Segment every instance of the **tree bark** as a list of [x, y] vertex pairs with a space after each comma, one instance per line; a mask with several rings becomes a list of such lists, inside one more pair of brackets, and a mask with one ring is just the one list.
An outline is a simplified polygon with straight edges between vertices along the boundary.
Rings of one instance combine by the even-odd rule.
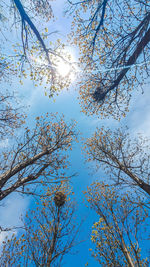
[[[117, 87], [126, 74], [130, 68], [136, 61], [137, 59], [140, 55], [144, 49], [148, 44], [150, 41], [150, 28], [149, 28], [142, 39], [137, 45], [135, 50], [131, 56], [129, 58], [126, 64], [125, 63], [125, 68], [121, 71], [117, 78], [116, 78], [111, 86], [106, 90], [105, 95], [105, 97], [107, 93]], [[148, 20], [149, 22], [150, 18], [150, 13], [149, 13], [146, 18], [146, 21]], [[99, 91], [101, 88], [98, 87], [96, 90], [97, 91]], [[145, 19], [143, 20], [144, 22], [145, 20]], [[142, 26], [142, 23], [141, 24]]]
[[60, 207], [58, 207], [57, 216], [57, 221], [55, 223], [54, 232], [52, 241], [51, 246], [48, 253], [47, 266], [48, 267], [50, 267], [52, 262], [53, 256], [54, 251], [57, 239], [59, 225], [60, 221], [60, 217], [59, 213], [60, 211]]
[[[108, 152], [107, 152], [103, 150], [104, 154], [105, 152], [109, 158], [115, 163], [117, 163], [115, 164], [119, 166], [115, 168], [118, 168], [119, 169], [129, 176], [138, 186], [148, 194], [150, 195], [150, 185], [146, 183], [141, 179], [134, 174], [125, 166], [114, 156]], [[109, 163], [108, 164], [109, 166]]]

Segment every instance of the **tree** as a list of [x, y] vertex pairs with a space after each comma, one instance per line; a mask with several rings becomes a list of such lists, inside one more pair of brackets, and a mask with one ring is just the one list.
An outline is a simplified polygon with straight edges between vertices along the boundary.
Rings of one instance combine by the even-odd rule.
[[71, 148], [72, 140], [76, 138], [74, 130], [75, 123], [65, 124], [63, 116], [59, 118], [53, 114], [50, 115], [47, 113], [46, 117], [41, 116], [36, 118], [36, 124], [34, 128], [30, 130], [27, 126], [18, 136], [10, 140], [11, 143], [2, 151], [1, 155], [0, 178], [0, 200], [4, 199], [8, 195], [13, 192], [20, 192], [26, 194], [40, 194], [39, 190], [38, 185], [45, 184], [49, 184], [52, 182], [59, 182], [66, 178], [64, 169], [68, 167], [68, 162], [66, 160], [67, 157], [65, 151]]
[[[150, 73], [149, 65], [150, 57], [149, 51], [150, 35], [150, 29], [149, 25], [150, 21], [150, 8], [149, 1], [134, 0], [130, 1], [124, 0], [103, 0], [99, 1], [95, 0], [90, 0], [84, 1], [73, 2], [69, 1], [71, 10], [75, 16], [72, 25], [73, 29], [71, 34], [71, 38], [74, 44], [79, 46], [80, 52], [80, 64], [83, 69], [83, 74], [81, 75], [80, 88], [81, 100], [83, 111], [88, 114], [96, 113], [104, 117], [110, 115], [116, 118], [120, 118], [120, 115], [124, 115], [128, 110], [129, 102], [131, 98], [133, 90], [143, 85], [145, 80], [149, 77]], [[76, 33], [74, 29], [76, 26]]]
[[[23, 82], [23, 78], [27, 78], [27, 74], [35, 82], [35, 86], [38, 84], [42, 84], [46, 87], [50, 85], [50, 90], [49, 95], [52, 96], [57, 91], [65, 85], [69, 84], [69, 75], [67, 80], [63, 79], [60, 76], [57, 70], [57, 65], [59, 58], [60, 60], [62, 50], [60, 48], [58, 53], [57, 46], [52, 48], [47, 48], [46, 39], [49, 35], [46, 26], [44, 34], [38, 30], [36, 26], [39, 20], [43, 19], [43, 23], [45, 23], [54, 17], [50, 1], [45, 0], [39, 1], [27, 1], [14, 0], [0, 3], [0, 37], [1, 41], [0, 62], [0, 82], [6, 82], [6, 87], [1, 91], [0, 98], [0, 136], [3, 140], [8, 133], [12, 132], [22, 124], [25, 118], [17, 102], [17, 99], [14, 92], [7, 90], [9, 80], [10, 82], [12, 77], [16, 76], [19, 78], [21, 85]], [[18, 33], [19, 30], [19, 36], [16, 36], [16, 32]], [[51, 62], [51, 57], [55, 63]], [[64, 55], [67, 59], [68, 55]], [[9, 20], [7, 19], [9, 14]]]
[[[12, 77], [17, 76], [21, 84], [23, 83], [23, 78], [27, 78], [28, 76], [34, 81], [35, 85], [42, 84], [45, 88], [49, 87], [49, 96], [52, 96], [65, 86], [66, 88], [70, 83], [70, 75], [72, 71], [71, 62], [70, 65], [70, 70], [66, 76], [62, 78], [57, 69], [60, 60], [66, 62], [70, 61], [68, 53], [63, 52], [63, 45], [60, 44], [60, 41], [53, 43], [51, 42], [48, 44], [50, 34], [46, 25], [47, 22], [54, 17], [50, 1], [45, 0], [39, 1], [29, 1], [11, 0], [13, 1], [2, 2], [0, 5], [0, 37], [1, 41], [0, 62], [0, 82], [6, 81], [6, 89], [8, 86], [8, 81], [11, 81]], [[13, 92], [3, 89], [0, 95], [0, 134], [3, 139], [9, 131], [10, 132], [16, 128], [18, 128], [24, 120], [25, 116], [20, 114], [21, 110], [16, 104], [16, 98]], [[38, 29], [36, 25], [43, 18], [44, 29]], [[19, 32], [19, 37], [15, 34]], [[9, 20], [7, 19], [9, 14]]]
[[24, 225], [24, 229], [23, 233], [19, 236], [14, 235], [11, 239], [7, 239], [4, 241], [3, 248], [0, 259], [0, 266], [5, 266], [61, 266], [64, 255], [68, 253], [72, 248], [75, 244], [75, 239], [79, 228], [75, 225], [73, 217], [74, 213], [74, 205], [72, 200], [71, 202], [72, 192], [67, 188], [66, 184], [62, 186], [54, 186], [49, 188], [47, 192], [46, 197], [38, 200], [36, 209], [33, 209], [27, 213]]
[[18, 106], [16, 105], [17, 99], [14, 93], [11, 93], [7, 91], [5, 92], [1, 92], [0, 95], [0, 134], [1, 140], [2, 140], [7, 137], [8, 137], [8, 134], [13, 133], [15, 129], [19, 128], [24, 121], [25, 117], [26, 116], [21, 113], [21, 106]]
[[125, 185], [136, 186], [136, 189], [140, 189], [140, 191], [145, 192], [150, 196], [150, 183], [149, 179], [150, 175], [150, 165], [149, 147], [149, 143], [148, 139], [141, 136], [140, 135], [136, 138], [131, 138], [129, 133], [127, 129], [118, 129], [114, 131], [108, 129], [97, 129], [93, 136], [87, 140], [86, 145], [86, 150], [88, 154], [88, 160], [96, 162], [98, 169], [101, 165], [106, 172], [110, 174], [110, 178], [114, 180], [116, 185]]
[[98, 221], [94, 223], [92, 229], [91, 239], [95, 246], [93, 250], [91, 248], [92, 254], [99, 263], [103, 266], [128, 266], [132, 267], [137, 266], [148, 266], [148, 259], [144, 259], [143, 254], [140, 247], [142, 239], [146, 238], [145, 230], [148, 213], [141, 205], [136, 204], [132, 202], [131, 191], [130, 193], [130, 198], [127, 193], [124, 193], [120, 196], [116, 189], [110, 186], [103, 183], [95, 182], [88, 189], [86, 193], [86, 197], [89, 204], [91, 208], [95, 210], [99, 217]]
[[[70, 63], [69, 54], [64, 51], [64, 45], [58, 40], [52, 42], [50, 38], [53, 31], [49, 32], [46, 24], [49, 20], [54, 18], [54, 17], [50, 1], [45, 0], [39, 1], [26, 1], [14, 0], [9, 3], [1, 3], [1, 14], [5, 19], [0, 20], [2, 29], [1, 32], [1, 42], [0, 65], [1, 67], [0, 72], [1, 76], [6, 76], [5, 73], [14, 74], [18, 76], [21, 84], [28, 74], [33, 82], [34, 80], [36, 86], [43, 84], [44, 87], [49, 89], [49, 96], [52, 96], [63, 88], [69, 86], [70, 82], [70, 75], [72, 71], [72, 64]], [[69, 70], [65, 78], [59, 74], [58, 67], [60, 60], [69, 64], [70, 64], [70, 73]], [[43, 22], [43, 28], [38, 29], [37, 25], [42, 18]], [[9, 8], [11, 16], [9, 23], [7, 18]], [[20, 36], [16, 38], [14, 37], [18, 31]], [[8, 39], [12, 37], [11, 43]], [[8, 50], [8, 45], [9, 47], [9, 53]]]

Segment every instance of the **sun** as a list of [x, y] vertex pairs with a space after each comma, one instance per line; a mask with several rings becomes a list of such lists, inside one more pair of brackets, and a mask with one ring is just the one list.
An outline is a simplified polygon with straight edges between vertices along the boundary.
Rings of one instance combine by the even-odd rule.
[[[64, 78], [69, 78], [69, 79], [72, 83], [76, 78], [77, 72], [78, 74], [78, 69], [76, 60], [72, 52], [69, 51], [69, 49], [65, 51], [64, 52], [62, 58], [58, 56], [56, 58], [56, 55], [53, 55], [52, 60], [52, 65], [58, 76]], [[36, 58], [32, 56], [31, 58], [35, 61], [38, 65], [47, 64], [47, 62], [40, 58], [40, 60], [38, 57]], [[60, 52], [61, 51], [57, 51], [58, 55]]]
[[66, 58], [68, 59], [58, 59], [56, 66], [57, 71], [59, 75], [63, 78], [64, 78], [68, 77], [71, 81], [75, 80], [77, 71], [77, 64], [74, 62], [76, 61], [75, 58], [72, 53], [71, 53], [67, 51], [67, 56]]
[[66, 77], [71, 71], [71, 64], [70, 64], [66, 62], [61, 59], [61, 61], [60, 59], [58, 63], [57, 64], [57, 68], [56, 66], [58, 73], [61, 75], [59, 76]]

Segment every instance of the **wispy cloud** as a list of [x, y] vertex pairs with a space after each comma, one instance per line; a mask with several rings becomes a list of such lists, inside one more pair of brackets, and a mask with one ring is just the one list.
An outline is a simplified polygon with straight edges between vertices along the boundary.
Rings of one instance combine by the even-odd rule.
[[0, 142], [0, 148], [4, 148], [8, 147], [9, 143], [9, 139], [7, 138], [1, 141]]
[[144, 93], [138, 92], [132, 101], [130, 111], [127, 117], [127, 123], [131, 129], [135, 134], [137, 133], [141, 133], [148, 137], [149, 135], [150, 137], [150, 104], [149, 106], [150, 101], [149, 86], [145, 86], [144, 89]]

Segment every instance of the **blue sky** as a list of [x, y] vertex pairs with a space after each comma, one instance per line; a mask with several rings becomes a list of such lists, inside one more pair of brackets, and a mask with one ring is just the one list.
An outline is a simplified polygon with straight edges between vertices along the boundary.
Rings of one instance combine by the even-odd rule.
[[[92, 135], [96, 127], [99, 127], [103, 125], [111, 127], [118, 127], [120, 124], [129, 126], [131, 133], [135, 134], [141, 132], [147, 136], [150, 134], [150, 104], [149, 106], [150, 101], [149, 86], [145, 86], [143, 95], [141, 95], [141, 91], [136, 92], [131, 102], [130, 111], [127, 115], [128, 116], [119, 122], [112, 119], [107, 119], [103, 120], [95, 116], [88, 117], [81, 112], [78, 98], [78, 88], [74, 87], [75, 81], [69, 90], [65, 90], [55, 97], [55, 102], [44, 95], [44, 91], [42, 87], [35, 87], [31, 81], [27, 79], [24, 80], [24, 84], [22, 87], [17, 80], [13, 79], [10, 89], [19, 91], [19, 96], [23, 104], [27, 106], [27, 115], [28, 113], [27, 124], [32, 125], [35, 117], [42, 115], [47, 112], [55, 112], [64, 113], [66, 120], [75, 119], [77, 122], [77, 128], [81, 133], [81, 137], [87, 138]], [[85, 263], [89, 262], [90, 267], [96, 267], [100, 265], [90, 256], [90, 252], [87, 250], [92, 246], [89, 240], [92, 225], [97, 218], [95, 213], [85, 207], [83, 201], [83, 192], [94, 180], [103, 179], [104, 175], [102, 172], [95, 173], [93, 166], [85, 163], [84, 157], [81, 151], [81, 138], [80, 143], [73, 146], [73, 150], [70, 155], [71, 167], [71, 171], [79, 173], [77, 177], [73, 178], [72, 183], [73, 189], [78, 205], [77, 217], [79, 221], [82, 216], [86, 218], [86, 222], [82, 226], [80, 235], [83, 240], [88, 239], [73, 250], [78, 252], [74, 254], [66, 256], [63, 267], [85, 266]], [[0, 210], [0, 225], [10, 226], [10, 225], [20, 225], [20, 218], [21, 214], [25, 214], [26, 210], [30, 207], [30, 199], [21, 197], [20, 195], [13, 194], [6, 199], [4, 207], [2, 206]], [[54, 9], [54, 13], [58, 19], [54, 23], [50, 22], [48, 27], [49, 32], [57, 30], [61, 33], [56, 36], [65, 40], [70, 29], [70, 24], [71, 18], [67, 17], [63, 18], [64, 0], [58, 0], [53, 5]], [[73, 52], [77, 60], [77, 53], [76, 48], [72, 48]], [[5, 236], [0, 236], [1, 241]], [[2, 142], [0, 145], [2, 148]]]

